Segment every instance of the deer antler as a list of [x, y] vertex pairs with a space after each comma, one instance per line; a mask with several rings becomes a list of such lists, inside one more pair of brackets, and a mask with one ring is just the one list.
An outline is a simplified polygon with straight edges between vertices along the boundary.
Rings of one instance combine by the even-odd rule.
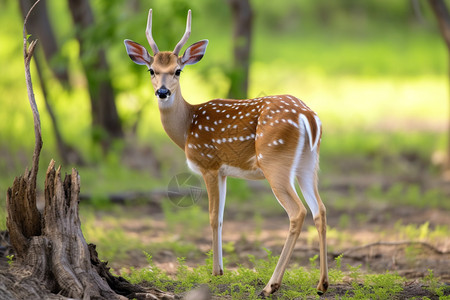
[[147, 25], [146, 30], [146, 36], [154, 55], [156, 55], [159, 51], [159, 50], [152, 36], [152, 9], [149, 10]]
[[184, 35], [175, 47], [173, 51], [173, 55], [174, 53], [177, 57], [181, 49], [187, 41], [190, 35], [191, 31], [191, 10], [189, 10], [188, 13], [186, 25], [186, 29]]

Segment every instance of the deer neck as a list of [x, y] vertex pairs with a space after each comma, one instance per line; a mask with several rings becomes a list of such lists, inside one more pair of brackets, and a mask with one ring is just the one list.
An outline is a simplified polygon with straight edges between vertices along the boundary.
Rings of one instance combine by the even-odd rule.
[[184, 150], [187, 134], [190, 127], [193, 113], [193, 106], [185, 101], [182, 95], [179, 86], [170, 97], [166, 100], [158, 99], [158, 103], [160, 111], [160, 115], [162, 123], [164, 129], [168, 135], [180, 148]]

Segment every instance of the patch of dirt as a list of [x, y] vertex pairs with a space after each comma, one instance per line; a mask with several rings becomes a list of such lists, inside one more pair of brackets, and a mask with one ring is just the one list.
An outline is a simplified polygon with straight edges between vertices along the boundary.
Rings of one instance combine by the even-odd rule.
[[[448, 234], [450, 227], [449, 211], [442, 209], [421, 208], [368, 199], [366, 191], [375, 185], [385, 192], [397, 183], [417, 185], [421, 191], [436, 189], [443, 191], [443, 201], [450, 201], [450, 184], [427, 173], [426, 164], [419, 156], [405, 154], [396, 162], [395, 173], [389, 167], [393, 162], [392, 158], [380, 158], [387, 169], [377, 173], [371, 171], [372, 165], [363, 159], [358, 159], [336, 162], [336, 173], [323, 174], [320, 179], [325, 183], [320, 192], [326, 205], [329, 229], [327, 235], [329, 268], [335, 268], [335, 258], [343, 252], [342, 264], [344, 272], [348, 265], [354, 267], [360, 265], [361, 273], [384, 273], [387, 269], [409, 279], [399, 299], [421, 297], [438, 298], [425, 289], [421, 280], [428, 275], [428, 268], [444, 283], [450, 284], [450, 238]], [[147, 261], [142, 251], [150, 251], [152, 244], [168, 245], [151, 253], [155, 264], [169, 274], [175, 274], [178, 267], [176, 249], [170, 244], [195, 245], [196, 250], [185, 254], [187, 265], [193, 267], [204, 263], [207, 253], [211, 248], [211, 233], [208, 222], [194, 230], [167, 223], [161, 207], [152, 203], [148, 205], [123, 205], [106, 213], [102, 211], [96, 213], [95, 226], [104, 230], [122, 229], [127, 237], [138, 239], [144, 247], [130, 250], [125, 260], [110, 260], [110, 265], [116, 270], [133, 267], [140, 268], [147, 266]], [[280, 208], [263, 210], [257, 218], [253, 210], [259, 197], [263, 197], [268, 190], [264, 184], [252, 183], [253, 198], [242, 204], [227, 203], [223, 230], [224, 256], [229, 262], [228, 269], [233, 269], [239, 264], [250, 267], [249, 255], [264, 259], [267, 255], [265, 249], [269, 249], [275, 257], [281, 252], [288, 230], [289, 222], [285, 212]], [[290, 267], [311, 265], [309, 259], [319, 253], [317, 235], [312, 218], [308, 214], [291, 258]], [[352, 289], [350, 284], [332, 285], [323, 299], [333, 299], [337, 296], [343, 296]], [[0, 269], [8, 266], [6, 256], [11, 253], [6, 242], [0, 236]], [[428, 222], [428, 228], [425, 236], [419, 236], [417, 228]], [[203, 199], [199, 204], [206, 214], [207, 199]], [[414, 229], [408, 233], [408, 226]]]
[[[411, 280], [422, 278], [428, 274], [428, 269], [432, 269], [435, 276], [439, 277], [445, 282], [450, 283], [450, 273], [448, 269], [450, 262], [450, 236], [427, 237], [423, 240], [417, 239], [406, 239], [402, 233], [396, 231], [396, 224], [411, 224], [417, 227], [429, 221], [429, 231], [432, 232], [438, 226], [450, 228], [450, 219], [447, 211], [428, 209], [383, 206], [375, 213], [369, 213], [362, 223], [356, 216], [365, 212], [377, 210], [356, 208], [348, 212], [348, 223], [344, 229], [339, 227], [341, 212], [334, 209], [328, 209], [328, 224], [332, 229], [328, 231], [328, 257], [330, 268], [335, 267], [334, 258], [343, 253], [342, 266], [345, 271], [347, 264], [354, 267], [361, 265], [361, 271], [367, 273], [384, 273], [387, 269]], [[223, 232], [223, 243], [232, 248], [226, 248], [224, 256], [229, 262], [228, 269], [232, 269], [239, 264], [250, 266], [249, 255], [259, 258], [268, 257], [265, 248], [270, 250], [276, 256], [281, 252], [288, 229], [288, 218], [282, 213], [263, 217], [263, 221], [256, 221], [251, 218], [241, 219], [235, 214], [226, 214]], [[209, 251], [211, 247], [211, 234], [208, 223], [193, 236], [183, 234], [183, 229], [169, 230], [162, 213], [152, 214], [141, 207], [127, 207], [126, 209], [132, 218], [120, 218], [118, 225], [125, 231], [127, 236], [139, 238], [143, 244], [151, 246], [151, 243], [177, 242], [181, 245], [194, 244], [199, 252], [188, 254], [185, 262], [192, 267], [204, 263], [205, 255], [197, 255]], [[309, 259], [318, 253], [318, 241], [312, 218], [305, 219], [304, 227], [293, 253], [290, 265], [309, 266]], [[155, 263], [170, 274], [175, 274], [177, 267], [177, 255], [168, 243], [167, 249], [161, 249], [152, 254]], [[119, 270], [123, 267], [145, 267], [147, 263], [145, 257], [139, 248], [130, 253], [127, 261], [111, 261], [112, 268]], [[388, 212], [396, 218], [378, 217]], [[102, 226], [102, 221], [98, 220], [95, 225]]]

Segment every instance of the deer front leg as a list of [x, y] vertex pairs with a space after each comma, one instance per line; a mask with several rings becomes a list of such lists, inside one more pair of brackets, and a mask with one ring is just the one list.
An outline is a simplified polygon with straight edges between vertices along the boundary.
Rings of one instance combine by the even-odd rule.
[[218, 171], [206, 171], [203, 175], [207, 190], [209, 202], [209, 211], [210, 223], [213, 235], [212, 243], [213, 253], [213, 268], [212, 275], [223, 275], [222, 241], [222, 232], [224, 208], [225, 204], [226, 186], [226, 177], [221, 175]]

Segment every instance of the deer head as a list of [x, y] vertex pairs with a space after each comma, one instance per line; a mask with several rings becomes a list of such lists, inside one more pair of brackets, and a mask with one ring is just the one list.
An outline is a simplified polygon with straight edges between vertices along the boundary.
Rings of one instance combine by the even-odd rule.
[[153, 52], [153, 57], [149, 54], [145, 47], [133, 41], [127, 39], [124, 41], [128, 55], [136, 64], [147, 66], [151, 76], [151, 81], [160, 106], [162, 108], [171, 107], [177, 95], [181, 96], [179, 81], [180, 73], [186, 65], [194, 64], [201, 60], [206, 50], [208, 44], [208, 40], [202, 40], [193, 44], [187, 48], [182, 56], [178, 56], [181, 49], [188, 40], [191, 30], [191, 10], [188, 11], [187, 21], [185, 33], [172, 52], [168, 51], [164, 51], [160, 52], [152, 36], [152, 9], [149, 10], [146, 32], [147, 39]]

